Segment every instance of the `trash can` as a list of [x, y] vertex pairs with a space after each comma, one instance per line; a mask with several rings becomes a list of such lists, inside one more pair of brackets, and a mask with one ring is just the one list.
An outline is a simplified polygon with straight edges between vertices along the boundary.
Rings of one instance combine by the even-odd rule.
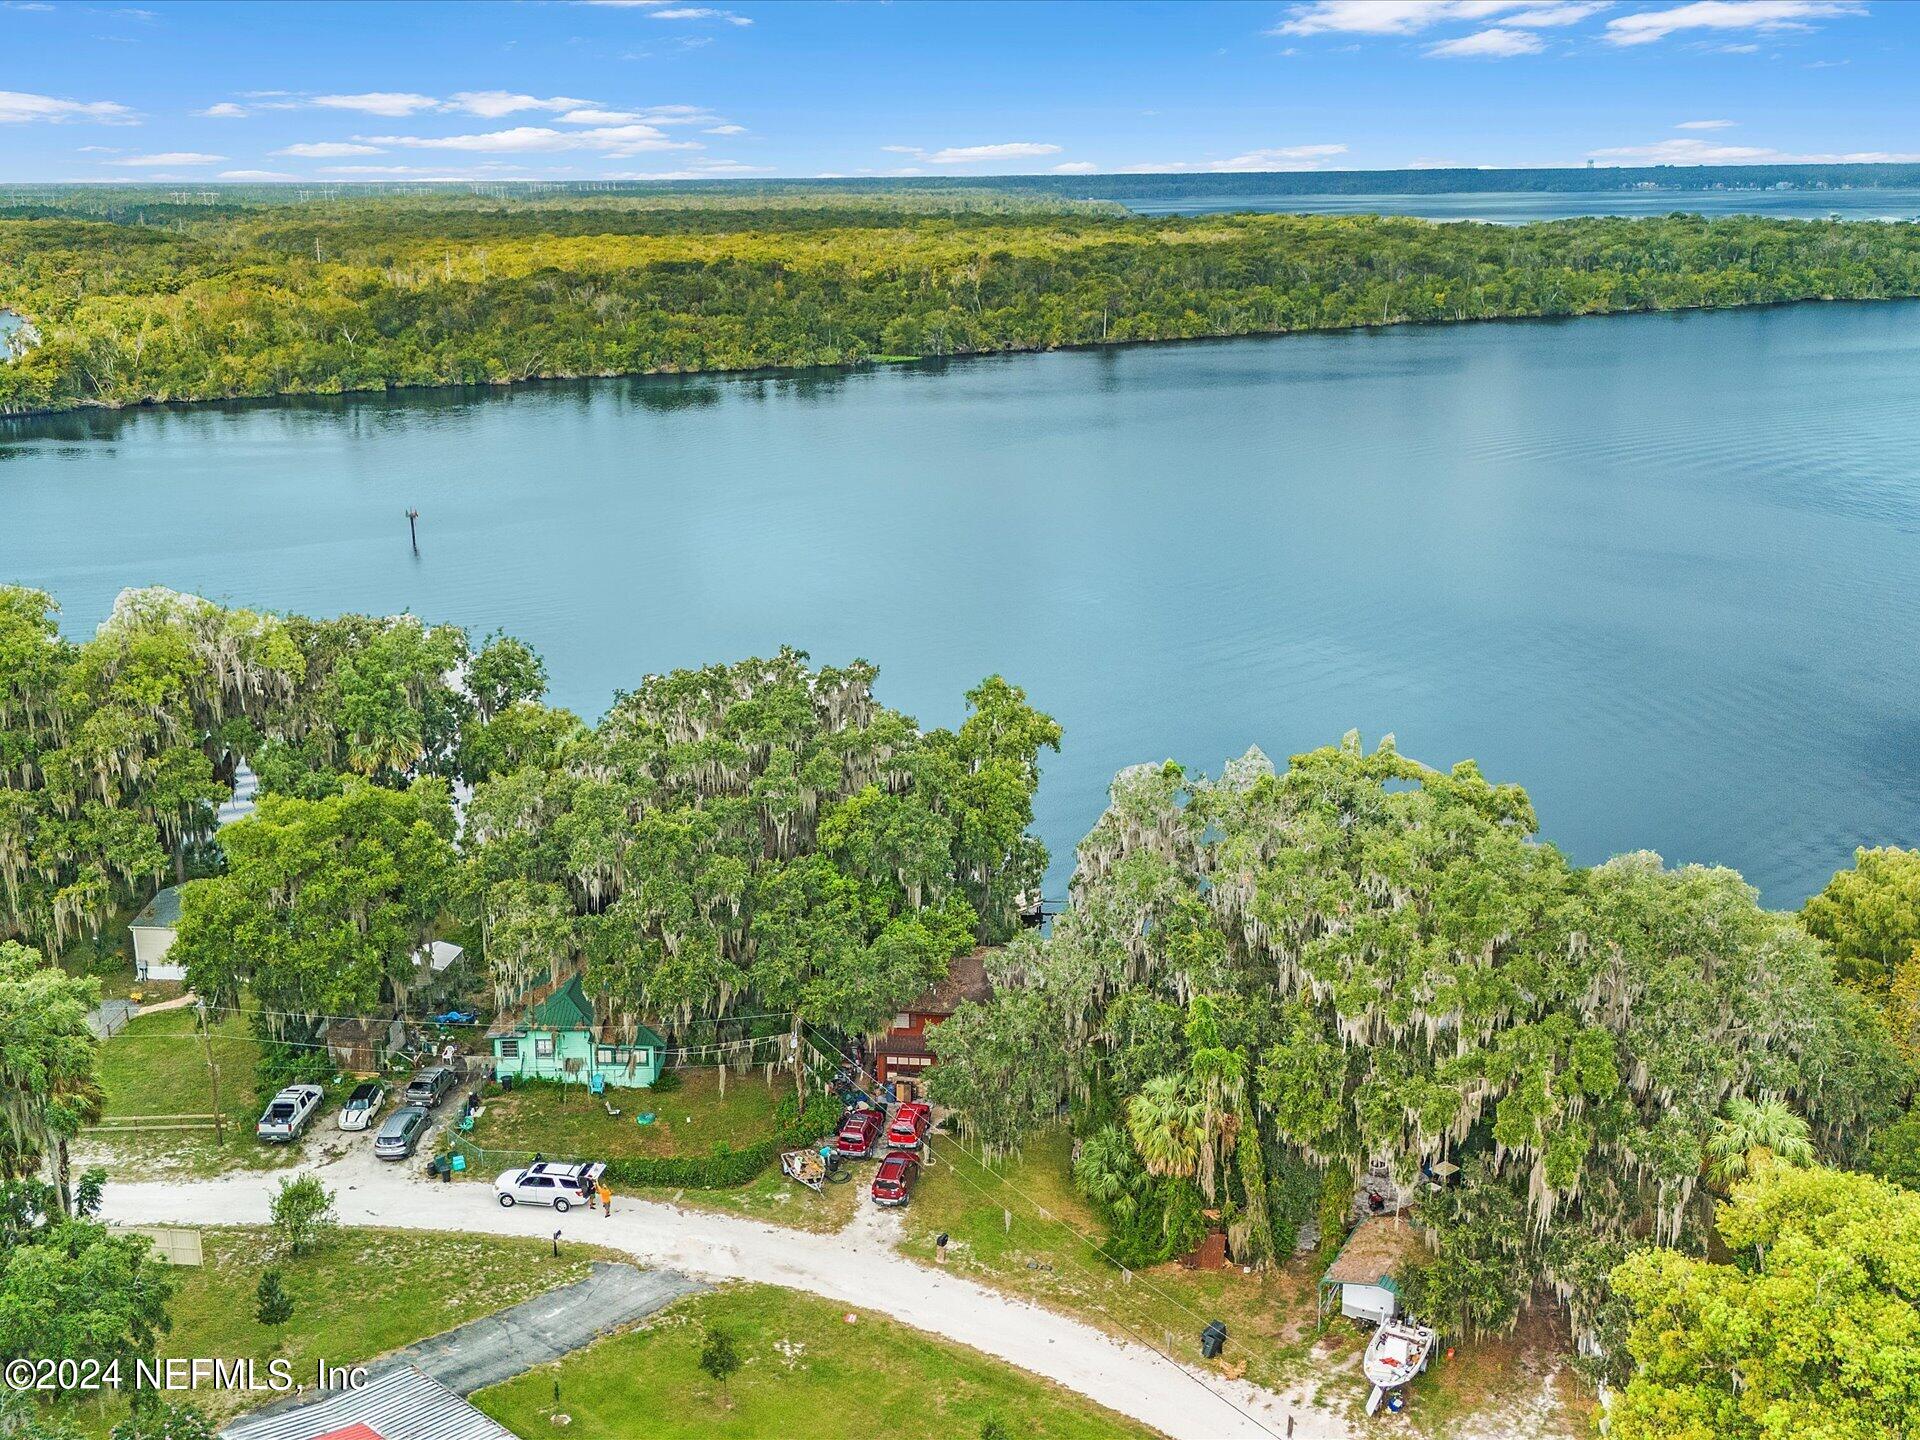
[[1221, 1352], [1227, 1338], [1227, 1330], [1223, 1323], [1216, 1319], [1208, 1324], [1201, 1333], [1200, 1341], [1203, 1358], [1210, 1359], [1216, 1358]]

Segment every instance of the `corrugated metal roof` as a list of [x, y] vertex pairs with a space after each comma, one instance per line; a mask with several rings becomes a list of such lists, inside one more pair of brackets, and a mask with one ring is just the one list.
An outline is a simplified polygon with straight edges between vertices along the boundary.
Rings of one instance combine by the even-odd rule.
[[361, 1426], [381, 1440], [516, 1440], [512, 1434], [414, 1365], [400, 1365], [377, 1374], [360, 1390], [337, 1392], [299, 1407], [271, 1410], [235, 1420], [219, 1432], [223, 1440], [314, 1440], [342, 1434], [356, 1435]]

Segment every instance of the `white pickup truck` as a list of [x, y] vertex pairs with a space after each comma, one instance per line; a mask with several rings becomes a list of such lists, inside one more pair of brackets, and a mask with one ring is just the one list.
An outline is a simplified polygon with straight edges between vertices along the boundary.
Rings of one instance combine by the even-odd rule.
[[260, 1140], [272, 1143], [288, 1143], [299, 1137], [321, 1105], [325, 1094], [321, 1086], [313, 1084], [297, 1084], [285, 1088], [274, 1096], [256, 1126], [256, 1135]]

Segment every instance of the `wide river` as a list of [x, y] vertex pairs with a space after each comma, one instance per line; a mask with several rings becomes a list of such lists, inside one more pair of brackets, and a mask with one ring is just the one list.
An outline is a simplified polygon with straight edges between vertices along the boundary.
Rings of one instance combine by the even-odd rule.
[[[96, 625], [123, 586], [159, 583], [243, 603], [311, 612], [401, 611], [524, 636], [548, 657], [557, 699], [592, 716], [644, 673], [798, 645], [824, 661], [866, 656], [882, 666], [881, 696], [932, 723], [957, 722], [966, 685], [1000, 670], [1065, 724], [1065, 753], [1049, 760], [1038, 804], [1056, 892], [1117, 768], [1170, 756], [1208, 770], [1254, 743], [1278, 758], [1358, 730], [1441, 766], [1466, 756], [1533, 793], [1546, 835], [1583, 862], [1638, 848], [1739, 867], [1773, 904], [1796, 905], [1861, 845], [1920, 839], [1920, 302], [1382, 331], [1011, 357], [838, 375], [621, 381], [62, 417], [0, 425], [0, 577], [52, 590], [76, 636]], [[420, 556], [410, 554], [404, 510], [421, 510]]]

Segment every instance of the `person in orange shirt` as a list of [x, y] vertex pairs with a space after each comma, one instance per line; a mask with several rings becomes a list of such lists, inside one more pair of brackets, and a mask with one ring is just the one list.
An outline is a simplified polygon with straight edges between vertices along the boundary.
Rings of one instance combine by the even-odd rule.
[[610, 1189], [602, 1179], [599, 1184], [597, 1190], [597, 1197], [603, 1214], [610, 1215], [612, 1194]]

